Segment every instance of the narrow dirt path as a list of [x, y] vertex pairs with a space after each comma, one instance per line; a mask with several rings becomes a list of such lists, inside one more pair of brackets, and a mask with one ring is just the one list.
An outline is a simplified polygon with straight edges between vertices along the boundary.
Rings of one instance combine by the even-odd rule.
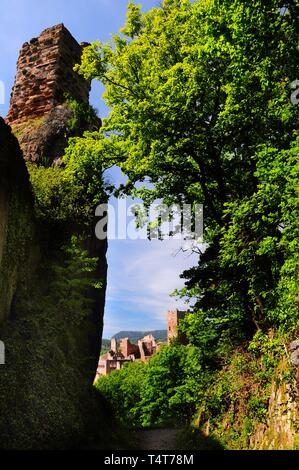
[[188, 429], [186, 435], [186, 430], [171, 428], [158, 429], [152, 429], [138, 430], [133, 432], [134, 440], [136, 448], [140, 450], [224, 450], [222, 444], [214, 438], [205, 436], [200, 430], [188, 434]]
[[167, 428], [165, 429], [160, 429], [142, 430], [137, 432], [136, 436], [138, 443], [138, 447], [143, 450], [177, 450], [177, 445], [176, 443], [179, 430], [171, 428]]

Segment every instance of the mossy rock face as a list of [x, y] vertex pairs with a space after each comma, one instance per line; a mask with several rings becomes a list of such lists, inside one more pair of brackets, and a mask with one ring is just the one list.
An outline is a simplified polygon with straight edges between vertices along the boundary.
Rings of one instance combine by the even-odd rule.
[[37, 251], [37, 246], [35, 242], [36, 232], [34, 221], [33, 198], [31, 192], [29, 177], [17, 140], [12, 134], [8, 126], [0, 118], [0, 241], [0, 327], [2, 322], [8, 315], [19, 284], [24, 283], [34, 269], [33, 265], [38, 255]]
[[76, 136], [80, 136], [87, 130], [98, 130], [101, 125], [101, 121], [88, 105], [84, 105], [88, 109], [92, 110], [88, 113], [78, 112], [77, 109], [81, 110], [83, 104], [78, 103], [74, 100], [55, 107], [43, 117], [29, 120], [19, 124], [13, 128], [14, 135], [17, 137], [24, 155], [25, 160], [39, 164], [47, 167], [59, 163], [68, 144], [68, 138]]
[[271, 387], [267, 413], [267, 421], [266, 426], [261, 427], [258, 423], [251, 439], [251, 447], [255, 450], [291, 450], [296, 448], [296, 434], [298, 426], [298, 400], [296, 380], [293, 374], [293, 372], [287, 359], [283, 358], [278, 365], [274, 372], [273, 379]]
[[89, 338], [93, 335], [93, 323], [90, 317], [79, 317], [78, 312], [74, 312], [72, 321], [67, 316], [59, 304], [55, 306], [56, 299], [51, 290], [49, 298], [48, 283], [44, 273], [39, 272], [25, 291], [21, 289], [20, 294], [16, 300], [15, 313], [5, 324], [1, 337], [6, 347], [6, 364], [2, 367], [0, 379], [0, 393], [1, 397], [0, 410], [0, 449], [64, 449], [93, 446], [95, 440], [98, 445], [107, 445], [105, 438], [109, 418], [106, 414], [103, 404], [93, 390], [92, 384], [95, 367], [95, 357], [90, 354]]
[[272, 356], [270, 362], [268, 354], [261, 354], [257, 357], [245, 350], [235, 352], [227, 366], [217, 372], [210, 386], [207, 390], [206, 399], [199, 408], [194, 420], [194, 426], [206, 436], [218, 440], [226, 449], [235, 450], [288, 450], [296, 448], [297, 444], [296, 437], [298, 430], [298, 392], [294, 370], [285, 356], [284, 346], [285, 338], [277, 336], [278, 347], [276, 360]]
[[105, 296], [106, 272], [106, 245], [97, 241], [85, 242], [86, 248], [97, 253], [96, 279], [103, 281], [102, 289], [86, 293], [93, 299], [93, 306], [82, 313], [80, 309], [63, 307], [63, 301], [68, 298], [55, 287], [65, 278], [55, 279], [55, 266], [61, 270], [67, 261], [61, 245], [47, 227], [39, 227], [34, 216], [34, 200], [26, 166], [17, 141], [4, 121], [0, 120], [0, 310], [0, 339], [5, 343], [5, 365], [1, 365], [0, 384], [0, 449], [55, 449], [117, 446], [112, 428], [111, 418], [104, 404], [92, 388], [100, 347]]

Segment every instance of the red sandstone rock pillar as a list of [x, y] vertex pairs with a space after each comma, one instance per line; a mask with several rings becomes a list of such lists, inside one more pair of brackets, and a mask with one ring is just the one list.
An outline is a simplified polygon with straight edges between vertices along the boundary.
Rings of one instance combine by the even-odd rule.
[[64, 102], [66, 92], [79, 101], [88, 103], [91, 84], [73, 70], [75, 64], [80, 62], [83, 48], [86, 44], [80, 45], [62, 23], [42, 32], [40, 36], [25, 43], [21, 49], [17, 65], [17, 72], [11, 98], [9, 111], [6, 121], [12, 126], [28, 120], [43, 116], [56, 106]]

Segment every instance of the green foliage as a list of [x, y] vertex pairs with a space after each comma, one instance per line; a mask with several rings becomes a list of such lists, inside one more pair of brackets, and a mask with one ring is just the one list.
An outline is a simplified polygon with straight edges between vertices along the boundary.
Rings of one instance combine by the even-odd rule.
[[285, 348], [282, 336], [275, 337], [273, 331], [268, 332], [268, 334], [264, 334], [260, 329], [255, 335], [253, 339], [249, 345], [248, 350], [254, 354], [255, 356], [260, 358], [260, 369], [257, 374], [260, 378], [270, 382], [273, 376], [273, 372], [278, 365], [280, 360], [285, 354]]
[[147, 363], [135, 362], [127, 365], [119, 371], [112, 372], [109, 376], [100, 377], [95, 386], [110, 404], [116, 415], [123, 424], [133, 426], [157, 426], [175, 423], [186, 423], [191, 417], [195, 410], [196, 405], [204, 395], [208, 377], [198, 360], [198, 349], [191, 346], [174, 345], [166, 346]]
[[72, 116], [68, 123], [68, 127], [71, 133], [80, 132], [80, 130], [84, 131], [88, 126], [92, 126], [99, 127], [100, 125], [100, 121], [94, 108], [88, 104], [83, 102], [79, 102], [70, 96], [66, 94], [66, 103], [69, 108], [72, 112]]
[[51, 288], [44, 300], [50, 304], [55, 300], [56, 306], [64, 312], [64, 318], [70, 324], [77, 324], [79, 327], [81, 319], [88, 316], [93, 302], [87, 295], [88, 289], [93, 288], [101, 289], [102, 285], [101, 281], [90, 276], [95, 270], [98, 259], [89, 257], [87, 251], [83, 250], [81, 246], [82, 242], [72, 235], [69, 245], [65, 247], [66, 258], [63, 260], [60, 259], [57, 263], [51, 264], [50, 269]]
[[158, 355], [154, 356], [148, 365], [148, 380], [142, 396], [142, 417], [144, 426], [155, 424], [159, 425], [171, 422], [177, 414], [177, 406], [182, 407], [179, 414], [179, 418], [184, 416], [184, 409], [185, 404], [180, 400], [183, 398], [180, 387], [184, 385], [184, 363], [183, 348], [179, 346], [163, 347]]
[[279, 326], [286, 331], [296, 327], [298, 323], [298, 221], [295, 215], [299, 209], [298, 179], [299, 169], [298, 160], [299, 144], [298, 137], [292, 144], [290, 149], [279, 151], [275, 148], [263, 147], [257, 155], [256, 170], [255, 175], [259, 181], [255, 193], [241, 201], [227, 204], [226, 214], [228, 225], [222, 229], [223, 235], [220, 254], [221, 264], [223, 268], [240, 270], [240, 276], [247, 276], [249, 280], [247, 294], [248, 300], [252, 299], [252, 316], [256, 324], [260, 326], [265, 326], [272, 324]]
[[[191, 342], [187, 348], [177, 345], [162, 350], [147, 366], [146, 385], [140, 396], [138, 422], [146, 425], [186, 419], [197, 404], [217, 435], [224, 429], [219, 420], [227, 419], [229, 423], [224, 439], [226, 445], [246, 448], [255, 420], [264, 421], [271, 377], [283, 350], [277, 331], [291, 335], [299, 324], [298, 307], [299, 263], [298, 127], [299, 107], [292, 104], [290, 98], [290, 84], [296, 78], [297, 64], [299, 17], [298, 2], [287, 2], [283, 13], [281, 1], [205, 0], [164, 0], [159, 7], [144, 13], [130, 1], [126, 25], [108, 44], [96, 43], [84, 50], [82, 62], [76, 69], [87, 78], [100, 80], [105, 86], [104, 98], [111, 111], [101, 131], [70, 142], [70, 156], [83, 153], [85, 149], [96, 158], [103, 169], [117, 164], [128, 177], [128, 184], [116, 189], [116, 194], [123, 193], [142, 197], [147, 204], [156, 199], [166, 202], [204, 203], [206, 249], [200, 256], [198, 265], [183, 273], [187, 285], [179, 294], [194, 301], [194, 307], [180, 328]], [[231, 426], [236, 415], [242, 417], [240, 426]], [[150, 182], [153, 186], [140, 188], [140, 183]], [[245, 389], [248, 380], [252, 386], [250, 393]], [[239, 347], [243, 353], [230, 354]], [[252, 339], [249, 354], [246, 349]], [[259, 386], [263, 393], [259, 398]]]
[[142, 20], [141, 7], [140, 5], [138, 6], [134, 4], [131, 0], [128, 4], [127, 20], [126, 25], [119, 31], [130, 38], [134, 38], [134, 36], [138, 35], [141, 31], [143, 24]]
[[[254, 396], [252, 396], [248, 401], [248, 408], [250, 415], [254, 416], [260, 422], [267, 423], [268, 409], [268, 397], [266, 398]], [[253, 429], [251, 429], [252, 433]]]
[[[258, 424], [267, 424], [268, 408], [271, 388], [278, 364], [271, 359], [271, 351], [277, 354], [282, 342], [281, 338], [266, 339], [267, 335], [257, 334], [255, 340], [250, 346], [251, 353], [241, 350], [227, 355], [221, 367], [207, 368], [207, 360], [200, 348], [191, 345], [183, 346], [174, 343], [170, 346], [163, 347], [148, 363], [137, 362], [128, 364], [120, 371], [115, 371], [110, 375], [99, 379], [96, 385], [102, 396], [107, 400], [121, 422], [128, 427], [141, 427], [175, 425], [187, 425], [194, 416], [194, 424], [180, 440], [190, 448], [223, 448], [247, 449], [249, 445], [249, 438], [255, 431]], [[203, 438], [202, 429], [208, 425], [209, 431], [209, 439]], [[286, 374], [282, 380], [289, 382]]]
[[29, 171], [35, 199], [35, 205], [37, 218], [42, 222], [59, 222], [64, 223], [71, 218], [75, 217], [75, 213], [79, 217], [82, 208], [76, 204], [79, 197], [79, 189], [75, 187], [67, 180], [64, 169], [61, 167], [53, 167], [47, 168], [30, 163], [27, 163], [27, 167]]
[[129, 427], [135, 427], [141, 424], [140, 414], [141, 412], [139, 406], [143, 389], [146, 385], [147, 375], [147, 365], [140, 362], [128, 363], [119, 371], [112, 372], [111, 375], [102, 377], [97, 381], [95, 386], [101, 394], [110, 404], [116, 417], [125, 425]]
[[219, 440], [225, 448], [234, 449], [248, 449], [249, 443], [249, 437], [255, 432], [255, 426], [259, 423], [265, 424], [268, 416], [268, 404], [270, 393], [269, 382], [264, 380], [259, 374], [260, 368], [259, 359], [253, 357], [244, 351], [233, 354], [229, 363], [219, 371], [214, 373], [214, 377], [207, 389], [205, 398], [201, 403], [195, 416], [197, 416], [196, 421], [199, 428], [208, 422], [211, 437]]
[[[290, 3], [282, 16], [278, 0], [266, 3], [258, 0], [247, 5], [241, 0], [219, 2], [213, 1], [164, 0], [159, 7], [144, 13], [130, 1], [126, 26], [107, 44], [96, 43], [85, 49], [82, 62], [76, 69], [88, 79], [97, 78], [105, 85], [104, 97], [111, 111], [97, 137], [87, 135], [81, 145], [98, 154], [104, 167], [117, 163], [128, 177], [128, 185], [117, 190], [143, 197], [146, 202], [159, 198], [166, 202], [203, 203], [205, 208], [205, 237], [208, 247], [201, 256], [199, 264], [184, 274], [188, 284], [184, 293], [196, 298], [195, 313], [199, 322], [208, 327], [210, 337], [215, 343], [225, 329], [235, 341], [252, 337], [258, 328], [266, 330], [272, 325], [293, 328], [298, 322], [298, 219], [298, 162], [297, 127], [299, 107], [290, 102], [290, 85], [297, 73], [296, 55], [297, 51], [298, 6]], [[139, 183], [147, 179], [153, 184], [153, 189], [141, 188]], [[81, 148], [78, 140], [73, 143], [73, 152]]]
[[83, 207], [86, 205], [92, 212], [97, 204], [105, 202], [107, 198], [106, 193], [106, 186], [103, 175], [105, 168], [102, 159], [102, 140], [97, 133], [85, 132], [85, 139], [75, 138], [71, 138], [69, 147], [65, 150], [65, 156], [63, 160], [65, 167], [65, 174], [67, 179], [80, 193], [80, 197]]
[[44, 224], [66, 226], [66, 223], [77, 224], [81, 226], [88, 225], [93, 218], [96, 204], [106, 201], [105, 184], [103, 181], [103, 172], [98, 160], [93, 153], [89, 153], [87, 145], [73, 151], [69, 147], [66, 153], [63, 166], [59, 166], [47, 168], [30, 163], [27, 163], [35, 199], [35, 206], [37, 218]]

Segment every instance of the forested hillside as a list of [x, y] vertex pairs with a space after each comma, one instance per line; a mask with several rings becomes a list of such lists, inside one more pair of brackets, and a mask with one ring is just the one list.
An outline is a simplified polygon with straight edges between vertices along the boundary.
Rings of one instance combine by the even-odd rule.
[[118, 340], [128, 337], [131, 341], [136, 342], [145, 336], [149, 335], [153, 335], [156, 340], [166, 342], [167, 340], [167, 331], [165, 330], [151, 330], [147, 331], [121, 331], [113, 336]]

